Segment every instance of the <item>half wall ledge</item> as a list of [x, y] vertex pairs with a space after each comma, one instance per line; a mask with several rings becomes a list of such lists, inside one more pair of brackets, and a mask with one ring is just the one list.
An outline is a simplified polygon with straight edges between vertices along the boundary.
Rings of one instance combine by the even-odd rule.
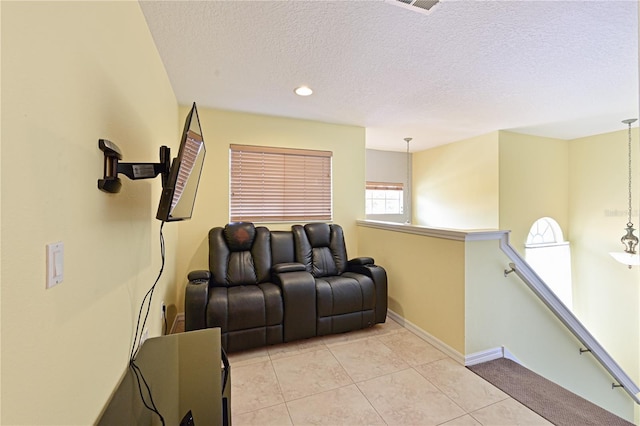
[[406, 233], [432, 237], [460, 241], [474, 241], [497, 240], [502, 239], [505, 234], [509, 234], [510, 230], [486, 229], [465, 229], [437, 228], [401, 223], [359, 219], [356, 221], [358, 226], [368, 227], [373, 228]]

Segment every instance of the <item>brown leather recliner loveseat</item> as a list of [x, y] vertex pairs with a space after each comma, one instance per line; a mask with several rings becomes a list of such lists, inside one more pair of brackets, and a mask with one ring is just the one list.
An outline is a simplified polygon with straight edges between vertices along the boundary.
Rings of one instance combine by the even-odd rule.
[[384, 268], [375, 265], [373, 259], [364, 257], [348, 260], [342, 227], [336, 224], [318, 223], [292, 226], [291, 231], [272, 231], [248, 222], [238, 222], [211, 229], [209, 233], [209, 270], [190, 271], [185, 294], [185, 327], [187, 331], [212, 327], [221, 327], [222, 346], [229, 352], [359, 329], [385, 322], [387, 309], [387, 277]]

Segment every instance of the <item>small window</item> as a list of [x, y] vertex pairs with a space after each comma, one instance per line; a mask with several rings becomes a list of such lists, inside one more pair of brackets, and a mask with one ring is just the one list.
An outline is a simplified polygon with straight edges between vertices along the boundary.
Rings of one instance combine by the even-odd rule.
[[272, 222], [295, 221], [332, 221], [332, 183], [331, 168], [332, 152], [323, 151], [237, 145], [231, 145], [230, 150], [230, 221]]
[[374, 182], [366, 182], [366, 214], [402, 214], [404, 209], [403, 192], [403, 183]]
[[544, 217], [537, 220], [531, 227], [527, 238], [526, 245], [531, 246], [553, 244], [563, 243], [564, 241], [562, 230], [557, 222], [551, 218]]

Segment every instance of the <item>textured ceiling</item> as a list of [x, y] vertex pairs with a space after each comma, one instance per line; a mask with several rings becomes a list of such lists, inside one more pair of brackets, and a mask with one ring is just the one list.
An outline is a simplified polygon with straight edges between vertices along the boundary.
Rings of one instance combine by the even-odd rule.
[[[404, 137], [413, 137], [411, 152], [502, 129], [537, 135], [567, 139], [624, 129], [621, 120], [638, 116], [638, 1], [441, 1], [428, 15], [382, 1], [314, 1], [140, 1], [142, 8], [179, 103], [186, 105], [196, 101], [199, 106], [307, 119], [367, 127], [367, 148], [405, 151]], [[293, 94], [294, 87], [305, 84], [316, 92], [306, 99]]]

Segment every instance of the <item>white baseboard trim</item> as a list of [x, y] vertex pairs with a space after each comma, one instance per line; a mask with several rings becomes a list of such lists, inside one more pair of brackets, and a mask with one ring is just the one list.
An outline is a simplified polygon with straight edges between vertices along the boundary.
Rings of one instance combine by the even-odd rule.
[[465, 359], [464, 355], [445, 343], [425, 331], [416, 325], [412, 323], [393, 311], [388, 309], [387, 313], [390, 318], [398, 323], [406, 329], [412, 332], [444, 353], [457, 362], [463, 365], [465, 364]]
[[506, 358], [523, 365], [508, 349], [503, 346], [471, 354], [465, 356], [445, 343], [430, 334], [393, 311], [388, 309], [387, 313], [390, 318], [398, 323], [406, 329], [412, 332], [450, 357], [457, 362], [465, 366], [469, 366], [501, 358]]
[[185, 314], [183, 313], [178, 313], [174, 319], [171, 329], [169, 333], [169, 334], [173, 334], [174, 333], [176, 328], [176, 324], [181, 321], [184, 322], [185, 318]]
[[500, 348], [495, 348], [484, 351], [478, 352], [471, 354], [465, 356], [465, 366], [470, 366], [490, 361], [504, 357], [503, 347], [498, 347]]
[[501, 358], [506, 358], [511, 360], [517, 363], [522, 365], [522, 363], [506, 348], [503, 346], [484, 351], [478, 352], [465, 356], [465, 366], [470, 366], [490, 361]]

